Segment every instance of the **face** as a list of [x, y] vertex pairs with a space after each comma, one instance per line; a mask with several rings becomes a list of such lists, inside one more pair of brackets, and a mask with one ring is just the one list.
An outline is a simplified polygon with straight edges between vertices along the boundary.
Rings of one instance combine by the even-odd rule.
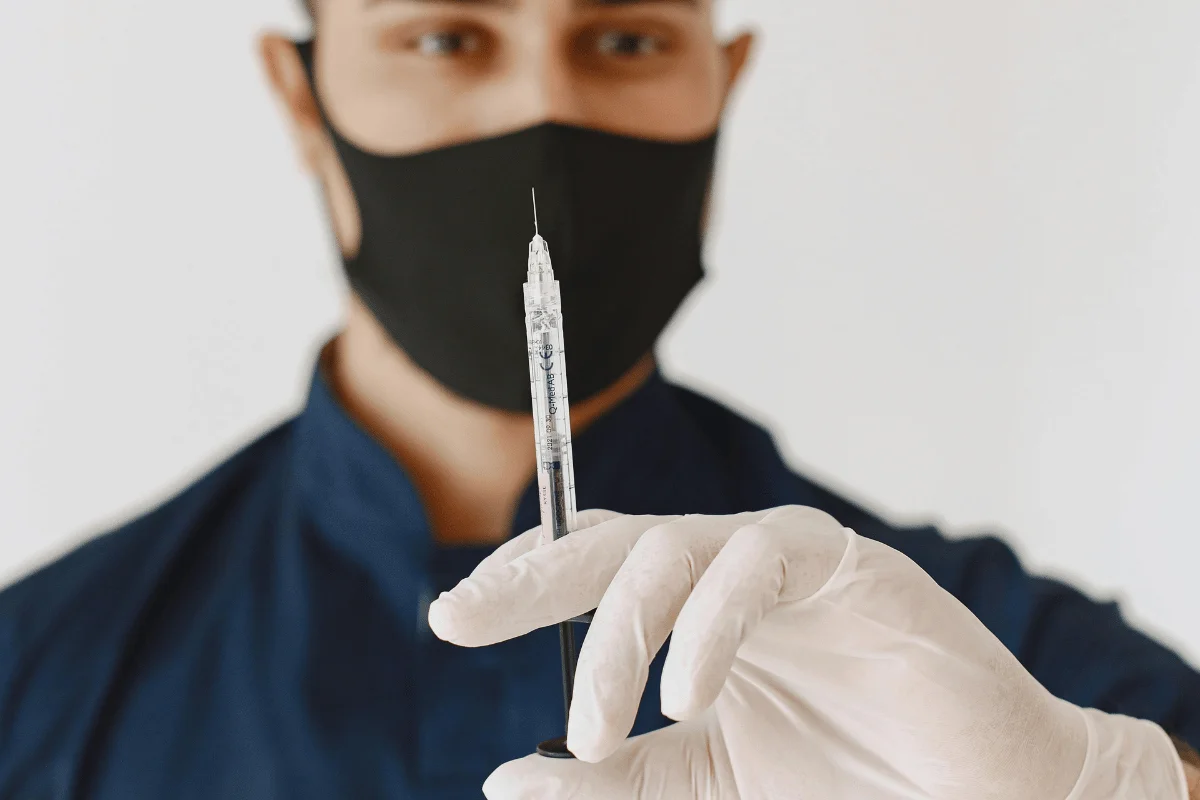
[[[386, 155], [406, 154], [505, 133], [550, 121], [650, 139], [684, 141], [705, 137], [716, 128], [730, 91], [750, 51], [749, 35], [721, 45], [713, 35], [712, 0], [317, 0], [316, 82], [323, 109], [341, 134], [362, 149]], [[262, 39], [262, 53], [272, 84], [283, 101], [303, 159], [324, 183], [337, 235], [347, 255], [354, 255], [359, 237], [357, 207], [325, 131], [298, 55], [288, 39], [270, 34]]]

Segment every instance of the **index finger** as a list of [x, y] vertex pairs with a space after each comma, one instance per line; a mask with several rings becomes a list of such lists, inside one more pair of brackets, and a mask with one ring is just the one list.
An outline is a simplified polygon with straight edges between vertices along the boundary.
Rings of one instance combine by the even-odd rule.
[[429, 611], [429, 626], [439, 638], [462, 646], [479, 647], [507, 640], [578, 616], [594, 609], [640, 536], [648, 529], [676, 517], [640, 516], [618, 516], [587, 529], [577, 531], [559, 540], [536, 547], [508, 563], [477, 570], [431, 604]]
[[[542, 543], [542, 526], [538, 525], [508, 540], [481, 561], [472, 572], [473, 575], [499, 568], [524, 555]], [[622, 515], [618, 512], [601, 509], [590, 509], [577, 512], [575, 532], [581, 531]]]

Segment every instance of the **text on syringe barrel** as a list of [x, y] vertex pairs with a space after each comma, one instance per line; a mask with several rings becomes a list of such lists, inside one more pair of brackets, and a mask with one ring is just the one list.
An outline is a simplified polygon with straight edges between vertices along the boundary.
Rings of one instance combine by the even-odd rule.
[[[573, 530], [575, 519], [575, 498], [568, 394], [565, 375], [566, 363], [560, 312], [554, 294], [531, 297], [527, 291], [527, 318], [531, 388], [533, 403], [540, 503], [543, 523], [555, 539]], [[551, 302], [528, 302], [534, 298]]]

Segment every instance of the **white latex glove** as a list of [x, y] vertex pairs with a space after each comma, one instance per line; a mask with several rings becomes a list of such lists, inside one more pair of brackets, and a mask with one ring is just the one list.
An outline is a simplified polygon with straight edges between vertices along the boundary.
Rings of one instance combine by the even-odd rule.
[[[432, 603], [428, 619], [436, 635], [463, 646], [485, 646], [597, 609], [579, 660], [567, 742], [577, 761], [531, 756], [498, 767], [483, 788], [489, 800], [624, 798], [682, 800], [937, 798], [1187, 800], [1182, 768], [1169, 738], [1154, 724], [1076, 707], [1052, 697], [972, 614], [903, 554], [857, 535], [823, 512], [798, 506], [725, 517], [613, 517], [556, 542], [540, 542], [536, 529], [506, 544], [453, 590]], [[660, 686], [663, 713], [679, 724], [628, 740], [653, 657], [674, 631]]]

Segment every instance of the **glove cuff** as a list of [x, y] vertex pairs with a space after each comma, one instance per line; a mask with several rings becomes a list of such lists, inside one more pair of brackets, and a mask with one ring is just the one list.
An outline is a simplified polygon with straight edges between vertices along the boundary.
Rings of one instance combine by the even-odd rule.
[[1188, 791], [1181, 762], [1174, 746], [1167, 734], [1155, 723], [1115, 714], [1108, 714], [1092, 709], [1076, 709], [1082, 714], [1088, 733], [1088, 746], [1081, 774], [1067, 800], [1188, 800]]

